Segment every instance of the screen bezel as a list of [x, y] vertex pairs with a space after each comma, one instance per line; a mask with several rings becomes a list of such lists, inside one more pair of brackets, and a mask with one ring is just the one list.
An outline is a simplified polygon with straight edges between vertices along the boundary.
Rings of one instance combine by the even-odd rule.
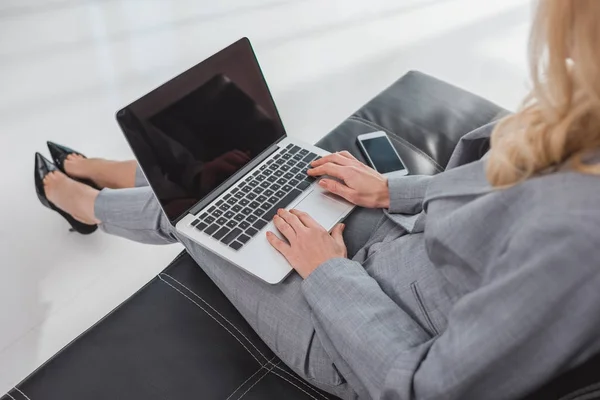
[[[170, 218], [153, 189], [153, 193], [157, 200], [163, 212], [173, 226], [189, 214], [196, 214], [227, 190], [278, 149], [278, 143], [286, 139], [288, 135], [278, 110], [259, 63], [255, 52], [248, 37], [244, 37], [199, 63], [195, 65], [144, 95], [116, 112], [115, 117], [121, 129], [130, 148], [135, 156], [135, 151], [123, 126], [120, 120], [120, 114], [133, 105], [151, 95], [162, 88], [170, 84], [208, 60], [224, 52], [229, 51], [235, 48], [244, 46], [249, 50], [252, 55], [252, 61], [257, 67], [264, 85], [267, 91], [275, 112], [275, 116], [279, 123], [282, 129], [283, 135], [271, 145], [267, 147], [264, 151], [256, 156], [241, 169], [235, 173], [197, 202], [175, 218]], [[141, 164], [138, 164], [145, 178], [147, 178], [146, 172]]]
[[408, 175], [408, 170], [404, 161], [399, 155], [397, 151], [393, 145], [390, 139], [386, 133], [382, 131], [377, 131], [372, 133], [362, 134], [357, 137], [357, 142], [361, 151], [365, 157], [371, 165], [373, 169], [380, 173], [365, 147], [362, 142], [365, 141], [380, 138], [382, 137], [386, 139], [389, 145], [394, 152], [397, 157], [404, 167], [404, 169], [393, 171], [384, 174], [389, 174]]

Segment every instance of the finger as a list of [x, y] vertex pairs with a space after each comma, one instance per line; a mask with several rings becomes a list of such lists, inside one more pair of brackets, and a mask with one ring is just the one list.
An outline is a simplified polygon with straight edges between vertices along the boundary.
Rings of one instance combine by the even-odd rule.
[[323, 188], [330, 192], [339, 196], [351, 202], [355, 194], [355, 190], [350, 188], [344, 184], [334, 180], [326, 179], [322, 179], [317, 183]]
[[278, 209], [277, 215], [278, 215], [282, 218], [293, 228], [295, 232], [298, 232], [305, 228], [305, 226], [300, 220], [297, 216], [284, 209], [280, 209], [279, 211]]
[[344, 245], [343, 232], [345, 228], [345, 224], [339, 223], [332, 229], [331, 234], [332, 238], [340, 245]]
[[340, 154], [340, 155], [350, 159], [358, 161], [351, 153], [345, 150], [338, 153]]
[[290, 245], [289, 245], [282, 240], [277, 237], [276, 235], [269, 231], [266, 234], [268, 242], [279, 252], [287, 259], [288, 257], [289, 252], [291, 249]]
[[275, 215], [273, 219], [274, 224], [275, 226], [281, 233], [290, 243], [294, 241], [296, 238], [296, 233], [295, 231], [288, 222], [278, 215]]
[[289, 211], [294, 215], [301, 221], [303, 225], [309, 228], [318, 228], [325, 229], [317, 222], [308, 214], [302, 211], [296, 210], [297, 209], [293, 209]]
[[340, 179], [344, 180], [347, 176], [347, 167], [338, 165], [333, 163], [326, 163], [326, 164], [307, 170], [308, 175], [313, 176], [317, 176], [328, 175]]
[[357, 160], [349, 158], [344, 156], [339, 153], [334, 153], [329, 155], [328, 155], [321, 158], [310, 163], [313, 168], [323, 165], [327, 163], [332, 163], [344, 166], [356, 165]]

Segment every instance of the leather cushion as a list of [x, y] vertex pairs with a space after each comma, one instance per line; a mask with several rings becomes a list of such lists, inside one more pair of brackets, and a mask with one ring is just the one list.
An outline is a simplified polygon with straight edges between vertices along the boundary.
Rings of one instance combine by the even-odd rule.
[[412, 71], [405, 75], [351, 116], [331, 133], [319, 141], [316, 145], [329, 151], [348, 150], [360, 160], [365, 161], [356, 143], [356, 137], [361, 134], [377, 131], [383, 131], [387, 133], [411, 174], [433, 175], [444, 170], [455, 147], [461, 137], [473, 130], [507, 115], [507, 111], [480, 97], [420, 72]]
[[297, 376], [278, 359], [260, 339], [232, 305], [187, 253], [183, 252], [162, 273], [101, 321], [65, 348], [1, 399], [14, 400], [68, 400], [72, 399], [103, 400], [109, 399], [152, 400], [199, 398], [206, 399], [256, 399], [325, 400], [333, 397], [313, 387]]

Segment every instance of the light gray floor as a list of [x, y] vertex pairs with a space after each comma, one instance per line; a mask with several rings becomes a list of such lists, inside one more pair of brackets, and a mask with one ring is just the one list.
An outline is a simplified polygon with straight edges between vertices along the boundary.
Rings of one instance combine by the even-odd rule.
[[422, 70], [489, 98], [508, 108], [515, 108], [526, 89], [525, 51], [530, 7], [528, 0], [181, 0], [1, 0], [0, 5], [0, 159], [2, 192], [0, 199], [0, 392], [4, 392], [158, 273], [180, 250], [179, 246], [155, 247], [138, 245], [97, 233], [89, 238], [68, 233], [65, 221], [40, 206], [33, 189], [33, 151], [44, 151], [47, 138], [70, 146], [92, 156], [126, 159], [131, 155], [113, 119], [115, 110], [240, 37], [250, 36], [290, 135], [314, 142], [374, 95], [410, 69]]

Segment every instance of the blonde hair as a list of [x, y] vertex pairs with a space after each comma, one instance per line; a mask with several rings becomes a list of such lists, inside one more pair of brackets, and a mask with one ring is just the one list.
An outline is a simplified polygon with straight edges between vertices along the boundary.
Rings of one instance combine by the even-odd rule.
[[586, 163], [585, 156], [600, 148], [600, 38], [600, 0], [540, 0], [534, 22], [530, 40], [530, 71], [533, 84], [532, 90], [517, 113], [506, 118], [497, 125], [491, 137], [491, 148], [486, 174], [489, 181], [495, 187], [512, 186], [540, 173], [544, 173], [566, 163], [575, 170], [584, 173], [600, 174], [600, 164]]

